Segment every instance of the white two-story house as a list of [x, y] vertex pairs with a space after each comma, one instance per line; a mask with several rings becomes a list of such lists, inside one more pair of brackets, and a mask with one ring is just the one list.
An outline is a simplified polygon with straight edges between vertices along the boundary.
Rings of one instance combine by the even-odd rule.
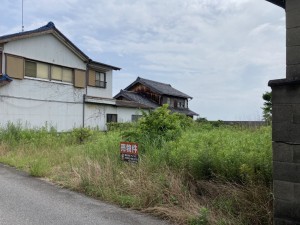
[[141, 115], [140, 108], [147, 109], [144, 105], [127, 101], [120, 101], [112, 98], [112, 78], [114, 70], [120, 70], [120, 68], [94, 61], [86, 55], [61, 32], [57, 29], [53, 23], [49, 22], [46, 26], [33, 30], [4, 36], [0, 36], [0, 126], [4, 126], [9, 122], [32, 128], [46, 126], [53, 126], [59, 131], [66, 131], [78, 127], [85, 127], [98, 128], [105, 131], [107, 122], [125, 122], [130, 121], [137, 115]]

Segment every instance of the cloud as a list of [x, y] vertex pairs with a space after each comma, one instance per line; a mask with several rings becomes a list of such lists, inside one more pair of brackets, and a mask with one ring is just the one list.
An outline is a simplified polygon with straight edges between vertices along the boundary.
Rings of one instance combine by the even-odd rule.
[[[121, 67], [124, 69], [114, 73], [114, 94], [134, 80], [139, 76], [168, 83], [195, 98], [190, 102], [190, 107], [201, 115], [211, 119], [236, 119], [240, 117], [256, 118], [262, 104], [261, 96], [264, 91], [268, 90], [267, 83], [270, 79], [281, 78], [285, 76], [285, 27], [284, 10], [265, 1], [259, 0], [192, 0], [180, 1], [168, 0], [162, 1], [146, 0], [142, 1], [134, 0], [113, 0], [109, 1], [99, 0], [84, 1], [80, 0], [68, 0], [64, 1], [52, 0], [24, 0], [25, 6], [25, 29], [31, 29], [44, 25], [49, 21], [53, 21], [60, 30], [88, 55], [95, 60]], [[19, 29], [20, 13], [20, 6], [13, 7], [12, 1], [3, 0], [2, 7], [7, 13], [5, 20], [0, 22], [0, 31], [5, 33], [10, 31]]]

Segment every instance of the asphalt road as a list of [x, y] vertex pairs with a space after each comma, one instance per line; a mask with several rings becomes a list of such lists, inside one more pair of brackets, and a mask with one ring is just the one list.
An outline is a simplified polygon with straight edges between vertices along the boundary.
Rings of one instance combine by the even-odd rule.
[[115, 206], [107, 204], [97, 200], [92, 199], [80, 194], [61, 188], [42, 180], [31, 177], [25, 173], [18, 171], [13, 168], [0, 164], [0, 225], [88, 225], [167, 225], [167, 223], [149, 216], [134, 211], [121, 209]]

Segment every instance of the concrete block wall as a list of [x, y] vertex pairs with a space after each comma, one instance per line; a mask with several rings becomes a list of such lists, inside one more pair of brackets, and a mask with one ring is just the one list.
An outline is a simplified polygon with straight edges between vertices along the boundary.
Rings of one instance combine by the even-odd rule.
[[272, 89], [273, 119], [272, 126], [273, 154], [273, 181], [274, 203], [274, 225], [300, 225], [300, 0], [285, 0], [286, 18], [286, 79], [275, 80], [269, 81], [269, 85]]
[[300, 1], [298, 0], [286, 0], [286, 41], [287, 71], [286, 78], [289, 79], [300, 79]]
[[273, 144], [273, 175], [274, 207], [274, 225], [293, 224], [295, 225], [300, 224], [300, 84], [294, 84], [287, 80], [279, 80], [275, 81], [269, 81], [272, 88], [273, 114], [273, 130], [272, 134]]

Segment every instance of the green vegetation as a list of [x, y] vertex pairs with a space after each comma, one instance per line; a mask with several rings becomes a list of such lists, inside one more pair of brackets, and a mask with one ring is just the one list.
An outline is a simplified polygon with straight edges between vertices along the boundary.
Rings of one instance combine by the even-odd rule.
[[[271, 127], [252, 127], [230, 126], [202, 121], [196, 122], [177, 114], [171, 114], [165, 106], [140, 119], [136, 124], [109, 124], [109, 132], [101, 132], [82, 128], [66, 133], [58, 133], [52, 128], [47, 127], [37, 130], [22, 129], [19, 125], [9, 124], [0, 130], [0, 162], [28, 171], [32, 176], [45, 177], [63, 186], [103, 200], [118, 204], [123, 207], [127, 207], [153, 214], [179, 224], [272, 224], [272, 203], [271, 182], [272, 178], [271, 157]], [[119, 152], [119, 142], [127, 140], [139, 142], [139, 164], [133, 164], [121, 162]]]

